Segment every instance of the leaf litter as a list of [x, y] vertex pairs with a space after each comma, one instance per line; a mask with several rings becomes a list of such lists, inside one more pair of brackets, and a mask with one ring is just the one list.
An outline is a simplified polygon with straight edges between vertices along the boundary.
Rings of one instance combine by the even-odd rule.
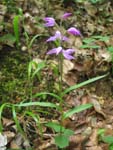
[[[94, 42], [90, 43], [86, 49], [81, 47], [83, 44], [83, 39], [78, 37], [71, 37], [70, 43], [73, 49], [76, 47], [75, 60], [71, 61], [64, 61], [63, 80], [65, 84], [70, 86], [78, 83], [88, 79], [97, 75], [101, 75], [108, 72], [111, 72], [112, 68], [112, 61], [111, 54], [106, 50], [108, 46], [113, 46], [112, 38], [113, 28], [112, 23], [113, 15], [113, 8], [110, 2], [104, 2], [97, 7], [89, 2], [84, 2], [80, 4], [76, 2], [70, 2], [69, 5], [64, 1], [64, 6], [61, 5], [61, 2], [54, 1], [54, 5], [48, 1], [48, 9], [44, 7], [45, 2], [39, 1], [27, 1], [21, 0], [20, 4], [17, 3], [15, 7], [18, 7], [18, 5], [23, 9], [25, 20], [25, 25], [24, 27], [26, 31], [31, 36], [36, 33], [41, 34], [46, 32], [44, 28], [39, 23], [36, 27], [36, 16], [38, 15], [42, 18], [51, 12], [53, 12], [53, 15], [58, 14], [62, 14], [66, 11], [70, 11], [76, 15], [66, 24], [67, 27], [71, 24], [80, 28], [84, 32], [83, 38], [85, 37], [90, 38], [90, 36], [99, 34], [103, 36], [110, 35], [109, 40], [103, 41], [98, 40]], [[112, 135], [113, 127], [112, 121], [113, 119], [112, 115], [113, 113], [112, 103], [113, 93], [112, 95], [113, 83], [112, 74], [107, 78], [103, 79], [97, 83], [92, 84], [79, 89], [65, 96], [65, 102], [64, 109], [66, 112], [65, 106], [66, 104], [70, 108], [91, 102], [94, 106], [94, 108], [82, 112], [74, 115], [68, 119], [63, 122], [64, 126], [70, 128], [74, 131], [74, 135], [70, 137], [70, 144], [67, 150], [72, 150], [76, 149], [81, 150], [100, 150], [104, 149], [108, 150], [108, 144], [99, 142], [98, 129], [103, 128], [107, 129], [105, 135]], [[1, 140], [1, 148], [5, 148], [8, 142], [9, 148], [20, 148], [26, 149], [33, 145], [35, 150], [57, 150], [53, 140], [54, 134], [47, 128], [43, 128], [44, 139], [42, 140], [37, 130], [37, 136], [33, 134], [37, 128], [34, 122], [30, 127], [31, 131], [27, 131], [29, 141], [25, 140], [19, 132], [15, 128], [14, 123], [10, 117], [9, 121], [6, 114], [6, 118], [2, 118], [3, 123], [4, 127], [3, 135], [0, 135]], [[30, 48], [30, 54], [32, 51], [33, 60], [39, 61], [45, 58], [45, 50], [48, 47], [43, 44], [45, 39], [39, 38], [40, 43], [37, 47], [37, 39], [33, 44], [32, 50]], [[3, 4], [1, 5], [0, 20], [2, 21], [7, 18], [10, 18], [6, 25], [8, 26], [8, 30], [11, 31], [11, 24], [10, 20], [14, 14], [10, 15], [6, 13], [6, 8]], [[4, 48], [4, 45], [15, 47], [14, 42], [7, 38], [8, 42], [1, 41], [2, 48], [0, 49]], [[52, 77], [52, 80], [57, 81], [53, 74], [52, 70], [48, 68], [48, 70], [44, 70], [44, 75], [46, 79], [47, 76], [45, 71], [49, 71], [50, 75], [47, 79], [51, 81], [50, 77]], [[19, 119], [21, 124], [25, 124], [22, 122], [32, 122], [28, 119], [27, 121], [23, 119]], [[25, 46], [26, 48], [25, 39], [22, 38], [22, 47]], [[44, 118], [42, 122], [46, 122], [52, 120], [49, 118]], [[99, 48], [91, 47], [95, 45], [95, 44], [99, 46]], [[0, 27], [0, 31], [3, 32], [1, 25]], [[51, 85], [54, 87], [54, 83], [52, 81]], [[57, 114], [55, 120], [59, 119]], [[40, 90], [34, 88], [37, 92]], [[56, 64], [53, 60], [50, 61]], [[38, 48], [38, 54], [36, 53]], [[55, 111], [54, 113], [59, 113]]]

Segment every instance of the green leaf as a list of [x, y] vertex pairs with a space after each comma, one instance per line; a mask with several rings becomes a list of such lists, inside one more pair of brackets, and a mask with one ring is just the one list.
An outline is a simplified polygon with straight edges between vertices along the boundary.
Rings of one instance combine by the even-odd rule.
[[102, 128], [100, 129], [98, 129], [98, 135], [103, 136], [106, 130], [107, 129]]
[[39, 119], [37, 118], [40, 118], [33, 113], [34, 112], [27, 111], [26, 110], [25, 115], [28, 115], [32, 117], [37, 124], [39, 123]]
[[45, 67], [45, 62], [41, 62], [37, 64], [37, 68], [33, 73], [32, 77], [33, 79], [35, 75], [38, 74], [39, 71]]
[[67, 137], [69, 137], [74, 134], [74, 131], [73, 131], [69, 129], [65, 129], [63, 134]]
[[13, 24], [14, 32], [17, 44], [18, 45], [20, 40], [19, 31], [19, 16], [17, 16], [19, 15], [15, 16], [13, 20]]
[[85, 49], [90, 48], [90, 46], [86, 44], [83, 45], [79, 47]]
[[15, 106], [13, 104], [12, 109], [13, 118], [18, 130], [24, 137], [25, 135], [25, 134], [22, 128], [23, 127], [21, 127], [16, 114]]
[[9, 105], [11, 105], [9, 103], [5, 103], [1, 105], [0, 108], [0, 131], [1, 133], [3, 129], [2, 120], [2, 115], [4, 108], [8, 106]]
[[34, 64], [35, 66], [34, 62], [35, 63], [34, 61], [30, 61], [28, 65], [28, 78], [30, 81], [32, 70], [32, 65]]
[[65, 128], [59, 124], [57, 123], [51, 122], [47, 122], [49, 123], [45, 124], [46, 126], [51, 128], [56, 132], [60, 132], [62, 128], [62, 133], [65, 129]]
[[95, 41], [95, 39], [90, 38], [87, 38], [83, 39], [83, 42], [87, 44], [89, 44]]
[[0, 43], [8, 45], [13, 47], [16, 40], [15, 36], [14, 36], [11, 34], [5, 34], [4, 36], [0, 37]]
[[72, 109], [71, 109], [68, 111], [64, 113], [63, 118], [64, 119], [68, 118], [69, 117], [75, 113], [77, 113], [90, 108], [94, 106], [91, 104], [83, 104], [85, 105], [81, 105]]
[[68, 146], [69, 144], [69, 137], [65, 137], [67, 136], [60, 134], [62, 135], [59, 135], [55, 136], [55, 144], [60, 148], [64, 148]]
[[109, 144], [113, 144], [113, 136], [102, 136], [102, 141], [104, 141], [104, 142]]
[[48, 107], [55, 108], [59, 107], [58, 106], [52, 103], [48, 102], [27, 102], [29, 103], [24, 103], [16, 104], [13, 106], [22, 107], [35, 106]]
[[30, 42], [28, 46], [29, 49], [32, 47], [33, 43], [35, 40], [37, 38], [41, 36], [45, 36], [42, 34], [38, 34], [34, 36], [33, 37]]
[[100, 46], [96, 45], [90, 45], [89, 48], [96, 49], [102, 48]]
[[109, 150], [113, 150], [113, 144], [110, 144], [109, 146]]
[[97, 45], [83, 45], [79, 47], [82, 48], [87, 49], [85, 48], [97, 49], [101, 47]]
[[110, 39], [109, 38], [108, 36], [92, 36], [92, 38], [93, 38], [100, 41], [104, 41], [104, 42]]
[[39, 93], [38, 93], [33, 96], [33, 98], [39, 97], [43, 95], [49, 95], [55, 98], [60, 101], [62, 101], [62, 98], [59, 96], [53, 93], [43, 92]]
[[83, 82], [70, 87], [63, 91], [65, 92], [62, 93], [62, 97], [63, 96], [67, 93], [71, 91], [86, 85], [101, 79], [107, 76], [108, 76], [108, 72], [107, 74], [93, 78]]
[[[39, 73], [39, 71], [45, 67], [45, 62], [43, 61], [39, 63], [35, 62], [36, 61], [31, 61], [30, 63], [29, 61], [28, 70], [28, 78], [30, 81], [31, 77], [33, 79], [35, 75]], [[34, 72], [32, 71], [35, 70]], [[33, 73], [32, 74], [32, 72], [33, 72]]]
[[107, 48], [108, 51], [113, 53], [113, 46], [111, 46]]

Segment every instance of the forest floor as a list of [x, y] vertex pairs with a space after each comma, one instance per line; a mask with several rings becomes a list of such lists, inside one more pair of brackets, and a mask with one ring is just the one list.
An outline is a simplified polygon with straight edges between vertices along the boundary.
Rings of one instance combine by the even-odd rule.
[[[60, 27], [60, 29], [65, 31], [70, 27], [75, 27], [81, 31], [82, 36], [73, 36], [69, 35], [71, 48], [75, 49], [74, 60], [64, 60], [63, 69], [63, 83], [64, 89], [70, 86], [72, 86], [90, 79], [96, 77], [107, 74], [106, 77], [82, 87], [75, 90], [65, 95], [64, 111], [74, 107], [89, 103], [92, 103], [94, 107], [75, 114], [63, 121], [63, 126], [74, 131], [74, 135], [70, 136], [69, 142], [69, 146], [64, 149], [67, 150], [113, 150], [113, 5], [109, 1], [93, 3], [87, 1], [79, 2], [75, 2], [71, 0], [69, 2], [65, 0], [61, 2], [53, 0], [48, 1], [34, 0], [21, 0], [17, 2], [10, 1], [7, 6], [5, 2], [6, 1], [0, 2], [0, 22], [3, 22], [0, 26], [0, 102], [0, 122], [3, 126], [3, 131], [0, 137], [0, 150], [9, 150], [13, 149], [22, 150], [59, 150], [54, 143], [54, 133], [52, 129], [44, 126], [44, 123], [49, 121], [58, 122], [60, 119], [60, 113], [54, 109], [38, 107], [38, 111], [34, 106], [20, 110], [22, 109], [16, 109], [16, 117], [15, 116], [13, 108], [7, 107], [3, 104], [9, 103], [14, 104], [18, 104], [22, 102], [28, 102], [31, 95], [31, 85], [32, 87], [32, 95], [43, 91], [57, 93], [58, 88], [58, 71], [55, 75], [55, 68], [58, 62], [56, 56], [51, 55], [51, 56], [46, 55], [47, 51], [53, 46], [50, 42], [49, 45], [46, 41], [50, 35], [53, 35], [56, 29], [55, 27], [47, 28], [43, 26], [43, 18], [47, 16], [55, 18], [58, 23], [62, 15], [66, 12], [70, 12], [73, 14], [64, 21]], [[30, 84], [28, 80], [28, 68], [30, 60], [32, 60], [38, 63], [46, 60], [47, 66], [41, 70], [38, 77], [34, 78], [32, 83]], [[21, 17], [19, 28], [19, 46], [17, 46], [12, 36], [14, 34], [13, 29], [13, 19], [19, 10], [21, 8], [22, 17], [24, 17], [24, 23]], [[25, 110], [33, 113], [34, 114], [39, 114], [42, 131], [38, 128], [31, 115], [25, 115]], [[31, 99], [35, 102], [42, 99], [49, 102], [58, 103], [55, 99], [50, 96], [46, 97], [36, 98]], [[18, 121], [22, 127], [27, 138], [24, 138], [18, 129]], [[30, 40], [36, 35], [38, 35], [31, 46], [29, 46]], [[41, 131], [44, 137], [41, 137]], [[15, 123], [15, 119], [19, 120]], [[25, 34], [25, 30], [28, 36]]]

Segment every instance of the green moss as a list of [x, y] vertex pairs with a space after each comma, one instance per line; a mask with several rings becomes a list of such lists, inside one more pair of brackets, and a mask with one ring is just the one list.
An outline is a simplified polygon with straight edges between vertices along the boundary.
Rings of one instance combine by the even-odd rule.
[[0, 73], [0, 98], [2, 101], [13, 100], [18, 96], [19, 97], [22, 99], [26, 96], [25, 93], [25, 86], [27, 82], [27, 71], [28, 61], [29, 63], [28, 55], [19, 51], [8, 51], [2, 50], [2, 52], [0, 52], [0, 61], [1, 59], [0, 68], [1, 68]]

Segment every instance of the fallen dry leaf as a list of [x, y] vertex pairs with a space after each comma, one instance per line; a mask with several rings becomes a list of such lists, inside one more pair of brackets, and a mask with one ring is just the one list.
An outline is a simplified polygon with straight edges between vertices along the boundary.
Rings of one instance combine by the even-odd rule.
[[19, 147], [17, 143], [13, 140], [12, 140], [10, 144], [10, 148], [13, 149], [21, 149], [21, 147]]
[[65, 59], [63, 62], [63, 74], [67, 74], [68, 72], [74, 68], [74, 63], [73, 63], [70, 61]]
[[8, 131], [4, 131], [4, 135], [6, 135], [7, 139], [7, 143], [8, 143], [14, 138], [16, 134], [14, 132]]
[[93, 105], [96, 112], [100, 114], [105, 118], [106, 118], [106, 114], [103, 112], [99, 102], [98, 101], [98, 97], [95, 95], [91, 95], [90, 98], [91, 102]]
[[87, 12], [89, 16], [91, 16], [95, 17], [95, 16], [97, 12], [97, 7], [93, 6], [90, 2], [86, 1], [85, 1], [84, 5], [85, 9]]
[[98, 137], [97, 133], [97, 129], [94, 129], [92, 132], [91, 137], [90, 135], [89, 140], [86, 144], [86, 147], [90, 147], [91, 150], [93, 147], [97, 147], [98, 146], [98, 142], [97, 135]]
[[13, 120], [2, 117], [3, 125], [6, 127], [11, 125], [15, 123], [14, 122]]
[[0, 134], [0, 149], [1, 150], [1, 148], [3, 148], [4, 146], [4, 149], [7, 144], [7, 136], [5, 135]]
[[75, 85], [77, 82], [78, 81], [77, 76], [74, 72], [69, 72], [68, 74], [64, 75], [63, 79], [66, 84], [70, 86]]

